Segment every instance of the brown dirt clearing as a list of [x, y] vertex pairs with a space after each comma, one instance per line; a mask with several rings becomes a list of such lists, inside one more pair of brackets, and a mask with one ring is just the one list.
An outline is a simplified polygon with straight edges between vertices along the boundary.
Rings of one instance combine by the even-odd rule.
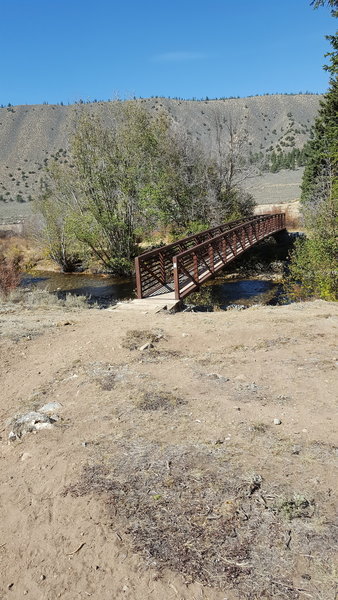
[[[337, 530], [335, 519], [335, 411], [337, 371], [337, 305], [319, 301], [282, 307], [254, 307], [241, 312], [137, 314], [103, 310], [74, 310], [0, 305], [0, 511], [0, 598], [45, 600], [86, 598], [144, 600], [216, 600], [301, 599], [334, 600], [337, 592], [334, 567]], [[58, 418], [50, 429], [37, 431], [8, 442], [12, 418], [43, 408], [47, 403], [55, 403]]]

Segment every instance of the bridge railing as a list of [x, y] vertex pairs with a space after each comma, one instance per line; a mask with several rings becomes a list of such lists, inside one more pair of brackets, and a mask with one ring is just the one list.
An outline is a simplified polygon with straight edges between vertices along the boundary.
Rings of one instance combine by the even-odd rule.
[[229, 262], [241, 254], [248, 248], [268, 236], [285, 228], [285, 214], [275, 214], [271, 215], [261, 215], [234, 227], [232, 222], [232, 228], [219, 234], [176, 255], [173, 259], [173, 270], [175, 294], [176, 299], [183, 298], [194, 290], [198, 289], [199, 285], [212, 276]]
[[185, 251], [218, 235], [234, 227], [247, 222], [247, 219], [239, 219], [230, 223], [226, 223], [210, 229], [194, 234], [165, 246], [144, 253], [136, 257], [135, 261], [137, 292], [138, 298], [142, 298], [157, 294], [173, 290], [173, 282], [174, 278], [173, 269], [173, 258], [180, 253]]

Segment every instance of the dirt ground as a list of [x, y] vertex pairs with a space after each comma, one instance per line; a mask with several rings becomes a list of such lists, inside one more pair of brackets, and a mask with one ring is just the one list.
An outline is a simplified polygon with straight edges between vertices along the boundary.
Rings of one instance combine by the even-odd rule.
[[[74, 311], [51, 307], [30, 309], [1, 305], [0, 319], [0, 599], [69, 600], [92, 598], [96, 600], [207, 600], [302, 599], [332, 600], [336, 598], [335, 543], [338, 534], [335, 519], [335, 410], [338, 351], [335, 347], [338, 306], [317, 301], [281, 307], [253, 307], [248, 310], [207, 313], [150, 314], [92, 309]], [[24, 434], [14, 419], [31, 411], [37, 412], [51, 402], [52, 427]]]

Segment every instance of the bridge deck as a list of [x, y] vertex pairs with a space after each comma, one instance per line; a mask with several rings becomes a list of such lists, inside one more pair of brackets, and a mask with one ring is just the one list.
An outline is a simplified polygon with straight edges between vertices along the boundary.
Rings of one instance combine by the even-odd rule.
[[199, 288], [201, 284], [212, 277], [227, 264], [261, 240], [285, 228], [285, 214], [275, 214], [273, 215], [263, 215], [247, 220], [241, 220], [225, 224], [143, 254], [136, 258], [136, 277], [138, 298], [162, 296], [174, 293], [177, 300], [182, 298]]

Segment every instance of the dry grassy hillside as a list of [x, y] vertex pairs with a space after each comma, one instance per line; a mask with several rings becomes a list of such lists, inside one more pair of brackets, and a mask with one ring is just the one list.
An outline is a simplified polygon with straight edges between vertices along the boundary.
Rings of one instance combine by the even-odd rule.
[[[44, 166], [50, 157], [56, 157], [60, 161], [67, 160], [67, 150], [77, 111], [88, 110], [101, 116], [108, 127], [114, 120], [115, 102], [99, 102], [94, 104], [65, 106], [55, 105], [15, 106], [0, 109], [0, 207], [0, 218], [29, 214], [30, 206], [27, 200], [33, 199], [39, 188], [39, 183]], [[208, 153], [214, 154], [216, 139], [216, 120], [219, 115], [248, 133], [249, 147], [253, 153], [261, 152], [265, 155], [278, 147], [287, 152], [294, 148], [301, 148], [309, 137], [310, 129], [319, 107], [320, 95], [271, 95], [255, 97], [219, 100], [191, 101], [156, 98], [138, 100], [154, 111], [167, 110], [174, 120], [195, 140], [199, 141]], [[273, 202], [290, 202], [298, 197], [302, 170], [284, 171], [275, 174], [265, 173], [257, 181], [247, 183], [258, 203]]]

